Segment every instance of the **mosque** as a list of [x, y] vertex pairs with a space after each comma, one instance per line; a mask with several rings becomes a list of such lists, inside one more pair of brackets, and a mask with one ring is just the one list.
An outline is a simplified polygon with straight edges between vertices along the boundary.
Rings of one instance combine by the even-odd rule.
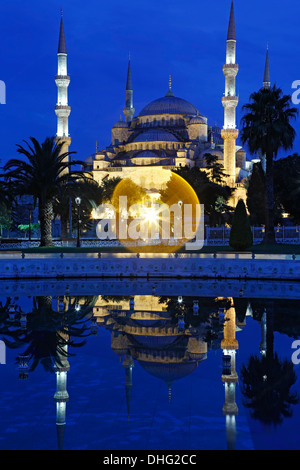
[[[148, 192], [154, 193], [164, 190], [173, 170], [184, 166], [201, 168], [205, 171], [206, 164], [205, 153], [214, 154], [223, 166], [226, 177], [226, 184], [235, 189], [234, 198], [235, 202], [240, 198], [245, 198], [244, 180], [250, 173], [253, 162], [248, 160], [244, 149], [236, 143], [239, 132], [236, 125], [236, 110], [238, 103], [238, 97], [236, 93], [236, 78], [238, 71], [236, 60], [236, 38], [233, 0], [232, 0], [226, 44], [226, 63], [222, 66], [225, 79], [225, 93], [220, 99], [224, 108], [224, 125], [222, 129], [216, 126], [209, 126], [207, 117], [203, 116], [192, 103], [174, 95], [170, 76], [168, 89], [165, 95], [151, 102], [136, 115], [133, 100], [133, 86], [130, 57], [128, 65], [125, 106], [123, 110], [124, 118], [114, 124], [111, 131], [111, 143], [105, 148], [95, 152], [85, 160], [95, 180], [100, 183], [106, 178], [118, 177], [129, 178]], [[55, 79], [58, 91], [58, 97], [55, 109], [57, 117], [57, 138], [65, 142], [63, 151], [68, 150], [71, 140], [68, 129], [68, 119], [71, 109], [68, 103], [68, 87], [70, 79], [67, 73], [67, 53], [63, 22], [61, 18], [58, 52], [58, 74]], [[269, 86], [269, 65], [267, 52], [264, 86]]]

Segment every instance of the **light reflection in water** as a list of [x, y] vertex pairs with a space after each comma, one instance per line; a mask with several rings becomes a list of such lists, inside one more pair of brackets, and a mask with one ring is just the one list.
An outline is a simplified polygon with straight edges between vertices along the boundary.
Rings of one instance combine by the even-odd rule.
[[[216, 448], [240, 449], [239, 434], [239, 417], [242, 408], [241, 422], [247, 409], [251, 418], [267, 426], [278, 426], [288, 418], [292, 418], [294, 409], [299, 400], [294, 388], [297, 376], [292, 362], [280, 358], [274, 348], [274, 332], [294, 338], [300, 336], [300, 320], [297, 315], [299, 300], [291, 298], [289, 302], [284, 298], [260, 298], [257, 292], [253, 298], [247, 295], [255, 290], [253, 285], [246, 284], [212, 285], [189, 282], [185, 289], [182, 281], [172, 281], [169, 286], [159, 282], [134, 285], [128, 282], [122, 284], [123, 292], [111, 294], [111, 289], [116, 289], [116, 283], [103, 281], [101, 293], [74, 296], [74, 289], [85, 291], [83, 282], [73, 284], [54, 283], [49, 287], [50, 295], [44, 295], [48, 289], [43, 284], [35, 289], [43, 290], [43, 295], [32, 296], [16, 295], [24, 291], [24, 284], [12, 284], [13, 295], [2, 297], [0, 331], [7, 348], [12, 351], [16, 350], [15, 359], [18, 365], [19, 379], [28, 380], [41, 368], [54, 374], [53, 396], [56, 408], [57, 448], [63, 449], [65, 436], [68, 431], [68, 406], [71, 400], [68, 389], [68, 380], [72, 372], [72, 366], [85, 352], [91, 337], [103, 338], [99, 331], [110, 333], [110, 350], [120, 358], [123, 378], [123, 396], [128, 422], [131, 418], [135, 371], [137, 365], [147, 374], [148, 386], [156, 387], [157, 379], [165, 384], [168, 403], [172, 405], [172, 386], [181, 380], [183, 393], [187, 378], [196, 379], [201, 372], [201, 365], [211, 361], [211, 354], [220, 351], [219, 368], [215, 372], [218, 376], [212, 387], [222, 386], [222, 403], [218, 404], [219, 413], [223, 418], [223, 444], [216, 443]], [[240, 361], [239, 350], [244, 340], [249, 319], [259, 325], [260, 338]], [[237, 387], [242, 391], [242, 397], [238, 406], [236, 397]], [[59, 295], [52, 295], [54, 290], [59, 291]], [[233, 296], [225, 295], [231, 290]], [[9, 384], [13, 391], [15, 384]], [[93, 286], [85, 286], [88, 291]]]

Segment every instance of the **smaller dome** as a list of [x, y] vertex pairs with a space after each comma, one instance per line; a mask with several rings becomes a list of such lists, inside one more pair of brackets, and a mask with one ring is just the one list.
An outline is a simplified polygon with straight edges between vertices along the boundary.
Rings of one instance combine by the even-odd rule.
[[193, 117], [189, 122], [189, 124], [206, 124], [206, 123], [205, 119], [201, 116], [195, 116], [197, 117]]
[[128, 128], [128, 124], [124, 121], [120, 120], [121, 121], [117, 121], [114, 125], [113, 128]]

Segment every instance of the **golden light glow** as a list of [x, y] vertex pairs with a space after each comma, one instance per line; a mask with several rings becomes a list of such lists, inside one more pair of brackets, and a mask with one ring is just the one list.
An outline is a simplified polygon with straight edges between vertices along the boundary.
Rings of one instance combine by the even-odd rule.
[[[200, 222], [199, 212], [200, 202], [193, 188], [181, 177], [177, 173], [172, 173], [165, 189], [156, 194], [156, 198], [153, 198], [153, 192], [148, 192], [128, 179], [121, 180], [115, 188], [112, 199], [112, 203], [119, 218], [117, 222], [117, 239], [132, 252], [175, 252], [194, 237]], [[124, 236], [124, 218], [128, 228], [127, 237]], [[145, 167], [145, 178], [147, 178], [147, 171]], [[135, 242], [132, 234], [136, 235]]]

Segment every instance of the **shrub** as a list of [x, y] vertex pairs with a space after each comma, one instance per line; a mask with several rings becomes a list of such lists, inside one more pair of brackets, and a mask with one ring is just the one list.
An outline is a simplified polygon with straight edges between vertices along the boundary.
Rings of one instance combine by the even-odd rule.
[[235, 209], [232, 225], [230, 233], [229, 244], [234, 250], [239, 251], [243, 251], [251, 247], [253, 243], [253, 237], [250, 224], [249, 218], [246, 209], [244, 201], [240, 199]]

